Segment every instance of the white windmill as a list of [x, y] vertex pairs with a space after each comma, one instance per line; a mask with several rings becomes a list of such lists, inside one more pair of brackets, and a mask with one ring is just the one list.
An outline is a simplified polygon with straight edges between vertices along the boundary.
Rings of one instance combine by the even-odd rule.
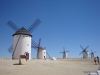
[[17, 59], [21, 56], [19, 55], [24, 55], [25, 52], [28, 52], [29, 54], [29, 61], [31, 58], [31, 41], [32, 35], [29, 33], [33, 33], [31, 32], [35, 30], [35, 28], [42, 22], [38, 19], [36, 19], [36, 21], [27, 29], [26, 29], [23, 27], [19, 29], [12, 21], [7, 22], [8, 27], [9, 25], [14, 31], [15, 29], [15, 33], [13, 35], [13, 39], [14, 37], [13, 41], [13, 45], [10, 46], [10, 48], [8, 48], [8, 50], [11, 54], [12, 51], [12, 59]]
[[78, 55], [81, 55], [83, 52], [83, 58], [89, 58], [89, 53], [86, 49], [90, 46], [88, 46], [84, 49], [80, 44], [81, 49], [82, 47], [82, 52]]
[[11, 27], [15, 32], [13, 35], [14, 40], [13, 41], [13, 45], [11, 45], [8, 49], [9, 52], [12, 53], [12, 59], [19, 59], [20, 55], [24, 55], [25, 52], [28, 52], [29, 54], [29, 61], [31, 58], [31, 47], [35, 44], [31, 44], [35, 42], [31, 41], [32, 37], [31, 33], [32, 33], [41, 22], [39, 19], [35, 19], [37, 20], [27, 29], [26, 29], [23, 27], [19, 29], [12, 21], [7, 22], [7, 25]]
[[37, 50], [37, 59], [45, 59], [46, 57], [46, 53], [49, 57], [50, 59], [50, 55], [47, 53], [46, 48], [40, 45], [41, 41], [41, 37], [39, 40], [39, 41], [38, 45], [35, 41], [31, 40], [33, 41], [32, 44], [34, 45], [31, 47]]
[[66, 53], [70, 51], [65, 51], [65, 49], [63, 46], [63, 49], [64, 51], [59, 53], [63, 53], [63, 58], [68, 58], [68, 53]]
[[94, 53], [97, 53], [95, 52], [97, 51], [93, 52], [92, 49], [90, 54], [92, 59], [93, 57], [94, 59], [95, 55]]

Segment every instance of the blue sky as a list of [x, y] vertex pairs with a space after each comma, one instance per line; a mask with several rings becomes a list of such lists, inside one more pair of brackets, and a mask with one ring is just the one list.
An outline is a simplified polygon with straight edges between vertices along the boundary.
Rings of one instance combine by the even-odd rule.
[[[42, 46], [46, 47], [47, 51], [50, 55], [51, 57], [62, 58], [62, 54], [58, 52], [62, 52], [63, 51], [63, 47], [65, 47], [65, 49], [71, 51], [68, 53], [68, 57], [71, 58], [80, 58], [83, 56], [78, 54], [83, 50], [80, 47], [81, 44], [84, 48], [89, 45], [89, 48], [87, 49], [90, 53], [91, 49], [94, 51], [98, 51], [95, 54], [99, 56], [100, 56], [100, 0], [0, 0], [0, 41], [0, 57], [11, 57], [11, 55], [7, 50], [12, 43], [13, 41], [12, 33], [13, 34], [16, 32], [8, 26], [7, 25], [6, 23], [10, 20], [13, 21], [20, 29], [23, 25], [26, 29], [38, 18], [42, 21], [38, 27], [32, 32], [33, 37], [32, 39], [36, 42], [38, 42], [39, 38], [42, 38], [41, 43]], [[32, 57], [36, 57], [36, 50], [32, 49]]]

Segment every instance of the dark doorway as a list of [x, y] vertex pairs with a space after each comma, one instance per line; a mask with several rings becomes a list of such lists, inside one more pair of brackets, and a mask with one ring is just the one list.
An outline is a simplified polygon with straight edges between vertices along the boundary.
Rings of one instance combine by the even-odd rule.
[[44, 57], [45, 59], [45, 56]]
[[29, 59], [29, 52], [28, 54], [28, 61]]

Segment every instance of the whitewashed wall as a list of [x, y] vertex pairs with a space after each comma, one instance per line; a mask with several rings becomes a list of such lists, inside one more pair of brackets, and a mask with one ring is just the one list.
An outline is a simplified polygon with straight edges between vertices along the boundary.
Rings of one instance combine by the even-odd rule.
[[41, 49], [40, 47], [38, 55], [39, 60], [40, 59], [44, 59], [44, 56], [46, 59], [46, 50], [45, 49]]
[[88, 51], [86, 55], [86, 52], [83, 52], [83, 58], [89, 58], [89, 53]]
[[63, 53], [63, 58], [67, 58], [67, 53]]
[[93, 54], [91, 54], [91, 58], [94, 58], [95, 55]]
[[[14, 54], [12, 58], [15, 59], [17, 59], [21, 56], [19, 55], [24, 55], [24, 53], [28, 51], [29, 53], [29, 61], [31, 58], [31, 36], [27, 35], [21, 35], [21, 36], [20, 38], [17, 46]], [[20, 35], [15, 35], [14, 35], [13, 48], [13, 52], [14, 50], [16, 45], [19, 37]]]

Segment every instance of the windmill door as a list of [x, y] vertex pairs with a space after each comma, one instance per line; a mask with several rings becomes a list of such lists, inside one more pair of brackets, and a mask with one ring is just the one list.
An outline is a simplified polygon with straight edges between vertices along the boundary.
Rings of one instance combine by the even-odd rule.
[[45, 55], [44, 58], [45, 60]]
[[28, 54], [28, 60], [29, 58], [29, 52]]

